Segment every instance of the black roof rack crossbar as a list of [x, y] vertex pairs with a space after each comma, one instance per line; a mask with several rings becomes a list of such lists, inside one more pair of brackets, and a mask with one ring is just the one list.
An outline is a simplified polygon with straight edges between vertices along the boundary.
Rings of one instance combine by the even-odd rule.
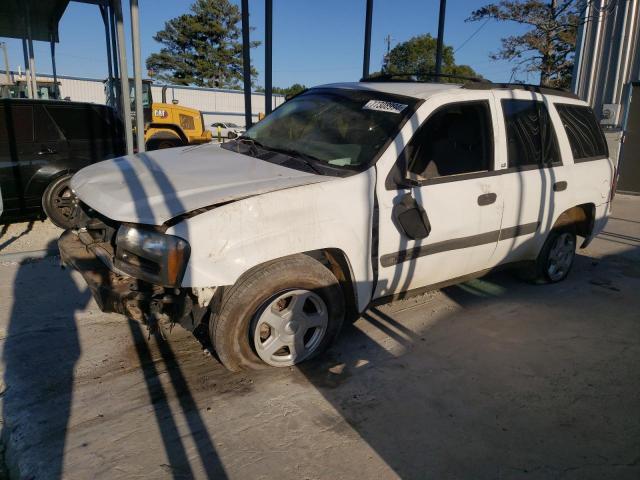
[[518, 83], [495, 83], [489, 82], [483, 83], [467, 82], [461, 88], [479, 90], [499, 89], [518, 90], [523, 90], [543, 94], [552, 95], [576, 99], [580, 98], [573, 93], [562, 88]]
[[419, 77], [425, 77], [429, 79], [438, 78], [446, 78], [457, 79], [473, 83], [490, 83], [486, 79], [475, 77], [464, 76], [452, 74], [428, 72], [399, 72], [395, 73], [378, 73], [360, 79], [360, 82], [391, 82], [395, 81], [400, 82], [419, 82], [430, 83], [432, 80], [418, 80]]

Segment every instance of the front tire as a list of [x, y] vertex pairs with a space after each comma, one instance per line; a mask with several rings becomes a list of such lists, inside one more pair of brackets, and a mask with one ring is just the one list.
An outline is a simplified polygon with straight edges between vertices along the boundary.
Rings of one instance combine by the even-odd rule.
[[331, 271], [316, 260], [305, 255], [295, 255], [258, 266], [245, 274], [232, 286], [225, 290], [211, 319], [209, 329], [213, 345], [222, 363], [230, 370], [260, 369], [269, 366], [288, 367], [313, 358], [327, 348], [339, 333], [345, 316], [344, 297], [338, 281]]
[[46, 189], [43, 195], [42, 202], [42, 206], [45, 213], [52, 223], [58, 227], [66, 230], [67, 229], [73, 228], [73, 216], [76, 198], [72, 192], [70, 186], [71, 175], [65, 175], [53, 181]]

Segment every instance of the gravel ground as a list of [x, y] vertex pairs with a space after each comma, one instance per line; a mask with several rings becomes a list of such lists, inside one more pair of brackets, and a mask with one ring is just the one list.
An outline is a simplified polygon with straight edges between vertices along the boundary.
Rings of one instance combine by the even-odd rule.
[[0, 255], [34, 251], [53, 249], [57, 249], [55, 244], [62, 231], [48, 220], [42, 221], [35, 221], [0, 225]]
[[353, 326], [346, 327], [337, 343], [324, 357], [300, 367], [238, 374], [227, 373], [199, 340], [180, 328], [151, 338], [143, 327], [120, 316], [100, 313], [78, 274], [59, 268], [55, 256], [32, 263], [0, 262], [0, 328], [2, 429], [6, 458], [15, 478], [46, 479], [246, 479], [468, 478], [479, 479], [640, 479], [640, 281], [640, 197], [618, 197], [606, 231], [579, 255], [569, 279], [557, 285], [531, 286], [503, 273], [368, 310]]

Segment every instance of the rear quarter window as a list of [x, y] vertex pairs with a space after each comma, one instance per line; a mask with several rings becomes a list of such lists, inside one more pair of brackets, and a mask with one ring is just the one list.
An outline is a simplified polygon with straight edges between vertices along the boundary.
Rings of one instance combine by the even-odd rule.
[[539, 167], [561, 164], [557, 140], [546, 106], [540, 101], [533, 100], [503, 99], [501, 103], [506, 127], [508, 162], [510, 168]]
[[593, 112], [592, 109], [586, 106], [563, 104], [554, 104], [561, 119], [571, 147], [573, 157], [575, 161], [584, 161], [608, 157], [608, 150], [605, 138]]

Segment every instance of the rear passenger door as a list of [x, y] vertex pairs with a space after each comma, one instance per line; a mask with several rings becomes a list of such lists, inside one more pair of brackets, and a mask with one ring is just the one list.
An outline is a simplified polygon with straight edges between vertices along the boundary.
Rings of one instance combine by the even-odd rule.
[[523, 91], [495, 92], [501, 112], [502, 141], [497, 147], [502, 149], [505, 162], [501, 164], [504, 194], [504, 211], [500, 237], [494, 259], [497, 263], [501, 263], [534, 258], [542, 245], [557, 215], [566, 209], [570, 201], [572, 185], [568, 170], [563, 167], [553, 120], [551, 114], [558, 116], [540, 94]]
[[118, 155], [114, 150], [115, 126], [110, 123], [109, 119], [105, 114], [106, 110], [101, 106], [81, 105], [47, 105], [47, 110], [67, 140], [69, 147], [69, 156], [74, 160], [74, 169], [78, 170], [84, 166]]
[[15, 104], [18, 102], [8, 101], [0, 104], [0, 185], [2, 185], [3, 193], [5, 214], [12, 215], [25, 210], [24, 192], [29, 180], [27, 173], [30, 161], [34, 153], [33, 136], [34, 132], [33, 125], [33, 108], [31, 104]]

